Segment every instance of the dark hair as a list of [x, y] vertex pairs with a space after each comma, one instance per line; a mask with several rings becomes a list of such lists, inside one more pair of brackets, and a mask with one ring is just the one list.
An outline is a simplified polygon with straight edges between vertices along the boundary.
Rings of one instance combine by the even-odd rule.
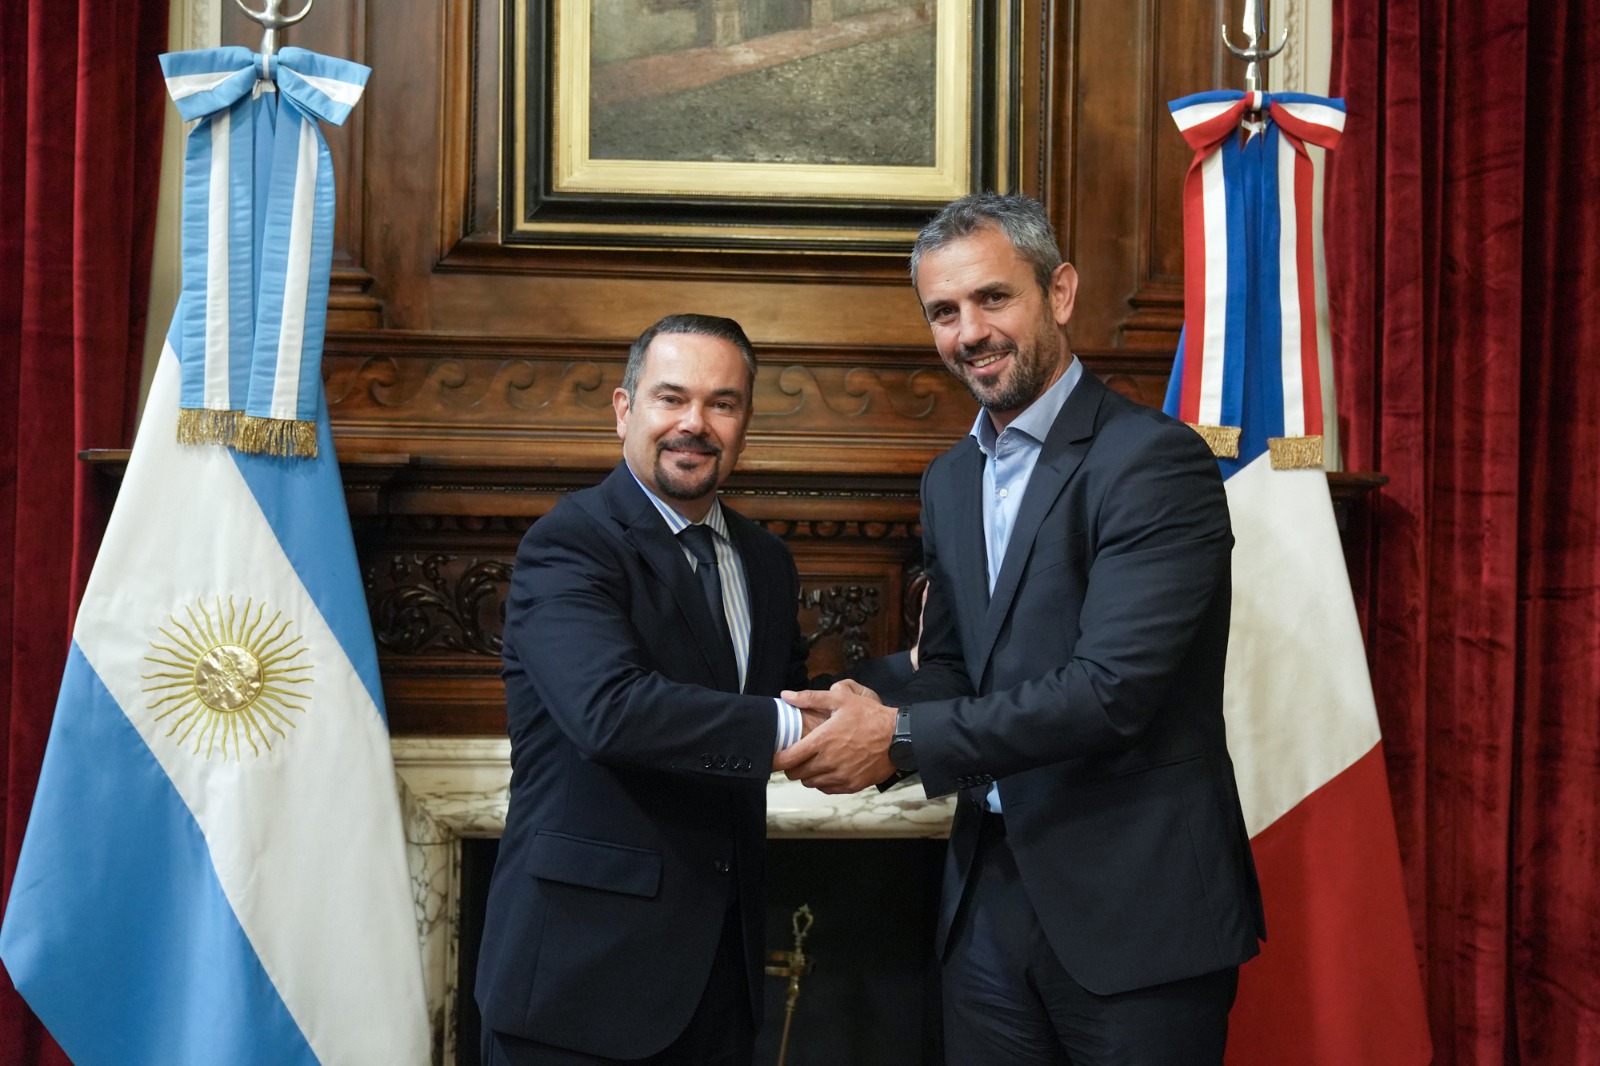
[[732, 319], [718, 316], [685, 313], [665, 316], [641, 333], [629, 349], [622, 386], [632, 404], [649, 347], [659, 335], [698, 335], [722, 339], [731, 343], [739, 350], [747, 367], [749, 380], [747, 399], [752, 395], [757, 368], [757, 358], [753, 347], [741, 326]]
[[1000, 194], [986, 191], [969, 195], [948, 204], [921, 230], [914, 244], [910, 258], [910, 276], [915, 287], [921, 256], [986, 228], [999, 229], [1022, 258], [1032, 264], [1041, 290], [1048, 292], [1052, 274], [1063, 262], [1055, 233], [1041, 204], [1032, 198], [1015, 194]]

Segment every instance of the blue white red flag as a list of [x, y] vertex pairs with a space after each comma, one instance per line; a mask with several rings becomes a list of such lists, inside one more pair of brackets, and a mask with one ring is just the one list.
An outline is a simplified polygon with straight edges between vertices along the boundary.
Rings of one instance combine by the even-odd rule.
[[[308, 413], [317, 439], [312, 459], [179, 442], [180, 401], [195, 343], [192, 292], [181, 297], [117, 502], [79, 611], [37, 791], [0, 935], [0, 954], [17, 988], [73, 1061], [82, 1064], [422, 1064], [430, 1059], [417, 926], [373, 643], [320, 382]], [[244, 286], [259, 305], [288, 303], [283, 294]], [[230, 263], [248, 277], [273, 277], [247, 261]], [[332, 242], [311, 235], [312, 259]], [[216, 291], [237, 291], [231, 271]], [[312, 218], [294, 213], [290, 230]]]
[[1196, 150], [1185, 192], [1186, 323], [1164, 408], [1197, 428], [1220, 456], [1234, 533], [1232, 616], [1224, 695], [1228, 740], [1264, 897], [1268, 937], [1261, 956], [1242, 968], [1226, 1060], [1234, 1066], [1408, 1066], [1430, 1061], [1431, 1045], [1404, 891], [1375, 703], [1323, 462], [1320, 361], [1311, 209], [1311, 166], [1304, 144], [1333, 145], [1344, 118], [1342, 102], [1306, 96], [1221, 92], [1187, 97], [1172, 104], [1174, 116]]

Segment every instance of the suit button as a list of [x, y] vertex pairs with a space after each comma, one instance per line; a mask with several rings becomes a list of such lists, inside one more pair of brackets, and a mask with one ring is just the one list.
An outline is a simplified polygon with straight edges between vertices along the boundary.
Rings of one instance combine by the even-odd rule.
[[725, 769], [727, 766], [727, 757], [721, 753], [715, 756], [714, 762], [717, 769]]
[[703, 768], [710, 769], [713, 765], [713, 759], [712, 755], [708, 753], [704, 753], [700, 758], [700, 761]]
[[752, 769], [752, 763], [750, 759], [746, 757], [740, 757], [736, 762], [735, 769], [742, 772]]
[[727, 860], [723, 859], [716, 859], [713, 863], [713, 869], [719, 874], [727, 874], [729, 871], [729, 864]]

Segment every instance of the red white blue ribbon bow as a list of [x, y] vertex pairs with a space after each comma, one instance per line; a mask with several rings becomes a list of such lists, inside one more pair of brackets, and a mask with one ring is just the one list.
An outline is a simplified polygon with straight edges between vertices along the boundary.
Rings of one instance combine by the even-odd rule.
[[1275, 467], [1322, 465], [1323, 410], [1316, 305], [1312, 201], [1313, 165], [1306, 145], [1334, 148], [1346, 120], [1343, 101], [1296, 93], [1218, 91], [1190, 95], [1169, 104], [1174, 120], [1195, 152], [1184, 186], [1185, 324], [1180, 373], [1174, 382], [1177, 416], [1197, 429], [1221, 458], [1237, 457], [1246, 407], [1262, 416]]

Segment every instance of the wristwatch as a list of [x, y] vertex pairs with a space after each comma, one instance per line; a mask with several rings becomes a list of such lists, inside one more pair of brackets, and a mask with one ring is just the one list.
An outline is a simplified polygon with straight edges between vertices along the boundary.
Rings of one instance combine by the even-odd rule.
[[909, 773], [918, 770], [910, 732], [910, 715], [908, 709], [899, 709], [896, 715], [894, 730], [888, 750], [888, 755], [891, 763], [898, 771]]

